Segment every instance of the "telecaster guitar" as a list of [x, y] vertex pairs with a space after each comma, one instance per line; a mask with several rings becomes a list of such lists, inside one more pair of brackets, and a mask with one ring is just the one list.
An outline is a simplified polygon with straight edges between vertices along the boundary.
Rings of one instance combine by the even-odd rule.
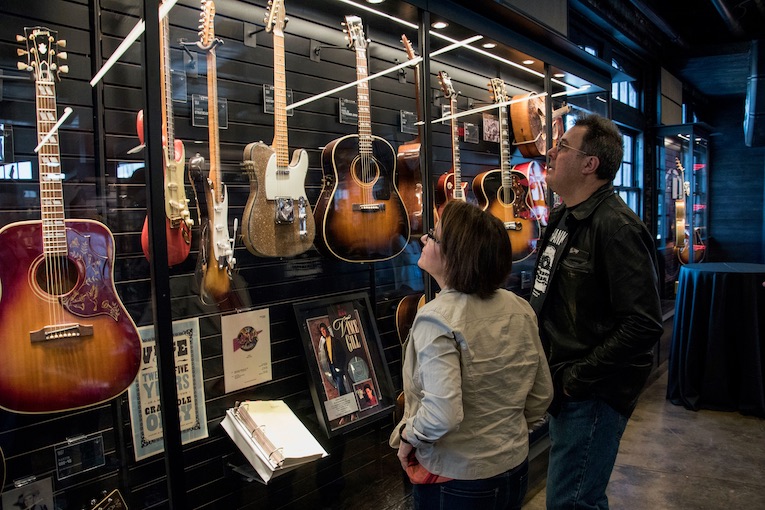
[[[164, 97], [162, 115], [164, 160], [166, 232], [168, 252], [168, 265], [173, 266], [181, 263], [187, 258], [191, 247], [191, 229], [193, 222], [190, 216], [185, 190], [184, 173], [185, 150], [182, 141], [174, 139], [174, 129], [170, 64], [169, 20], [166, 15], [160, 22], [160, 35], [163, 47], [160, 57], [162, 69], [161, 78]], [[148, 216], [142, 228], [141, 241], [142, 249], [146, 258], [150, 260], [148, 221]], [[137, 115], [137, 128], [140, 144], [144, 144], [143, 110]]]
[[286, 23], [284, 1], [273, 0], [269, 5], [265, 21], [266, 30], [273, 32], [274, 48], [274, 106], [275, 128], [272, 148], [261, 142], [250, 143], [244, 150], [244, 166], [250, 177], [250, 192], [243, 215], [242, 230], [244, 243], [248, 250], [255, 255], [271, 257], [287, 257], [301, 254], [312, 247], [315, 235], [315, 221], [305, 190], [305, 180], [308, 169], [308, 153], [302, 149], [295, 150], [291, 162], [289, 158], [286, 100], [284, 29]]
[[[317, 225], [318, 249], [342, 260], [353, 262], [370, 262], [390, 259], [402, 252], [408, 243], [410, 228], [407, 212], [394, 181], [396, 158], [396, 153], [387, 141], [371, 134], [370, 106], [368, 81], [359, 81], [357, 92], [359, 134], [342, 137], [327, 144], [322, 153], [325, 182], [314, 212]], [[368, 75], [366, 45], [360, 18], [347, 15], [346, 22], [349, 46], [356, 51], [357, 79], [364, 80]]]
[[[513, 170], [510, 164], [511, 154], [511, 146], [509, 138], [509, 125], [506, 105], [499, 108], [500, 132], [500, 148], [501, 168], [479, 174], [473, 181], [473, 189], [478, 200], [479, 206], [501, 220], [505, 226], [511, 243], [513, 262], [519, 262], [527, 259], [535, 252], [540, 232], [540, 223], [534, 212], [534, 204], [530, 201], [528, 177], [520, 172]], [[504, 81], [500, 79], [491, 79], [491, 90], [495, 103], [504, 103], [508, 101]]]
[[[449, 201], [456, 200], [466, 201], [466, 182], [462, 182], [461, 175], [461, 167], [459, 141], [459, 132], [458, 123], [456, 118], [452, 118], [450, 122], [451, 123], [452, 145], [452, 152], [453, 166], [451, 171], [444, 174], [439, 177], [435, 190], [435, 198], [436, 220], [439, 219], [445, 206]], [[450, 103], [450, 111], [453, 115], [457, 113], [457, 94], [453, 87], [450, 77], [444, 70], [439, 73], [439, 80], [445, 97], [449, 99]]]
[[[231, 273], [236, 261], [234, 257], [234, 239], [228, 235], [228, 192], [221, 176], [219, 137], [216, 48], [222, 41], [214, 37], [214, 24], [215, 6], [213, 0], [201, 0], [202, 8], [198, 46], [207, 52], [208, 123], [210, 164], [208, 177], [204, 182], [207, 211], [207, 217], [201, 227], [200, 252], [197, 264], [196, 278], [200, 283], [200, 296], [203, 302], [210, 304], [219, 303], [228, 297], [231, 286]], [[234, 237], [237, 230], [237, 222], [235, 218], [234, 223]]]
[[100, 222], [89, 220], [67, 220], [64, 215], [63, 178], [58, 143], [55, 83], [59, 72], [67, 72], [66, 66], [58, 66], [58, 60], [66, 57], [57, 50], [65, 46], [65, 41], [56, 41], [56, 32], [44, 27], [25, 28], [25, 36], [16, 37], [20, 42], [25, 41], [28, 61], [18, 67], [32, 72], [35, 78], [41, 209], [41, 220], [17, 222], [3, 227], [0, 233], [0, 355], [4, 361], [0, 376], [0, 407], [20, 413], [45, 413], [75, 409], [106, 401], [119, 395], [135, 380], [140, 364], [140, 340], [134, 323], [118, 297], [113, 280], [114, 239], [108, 228]]

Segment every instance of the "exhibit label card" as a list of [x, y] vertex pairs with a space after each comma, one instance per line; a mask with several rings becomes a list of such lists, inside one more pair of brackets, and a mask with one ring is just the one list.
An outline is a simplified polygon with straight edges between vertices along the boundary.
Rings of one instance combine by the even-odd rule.
[[[173, 321], [174, 353], [179, 414], [182, 444], [208, 437], [203, 381], [199, 327], [198, 318]], [[141, 365], [136, 381], [129, 387], [129, 404], [135, 457], [137, 461], [163, 451], [164, 445], [161, 416], [156, 350], [153, 325], [138, 328], [142, 346]]]
[[221, 324], [223, 348], [224, 378], [225, 392], [227, 393], [272, 380], [269, 308], [221, 316]]

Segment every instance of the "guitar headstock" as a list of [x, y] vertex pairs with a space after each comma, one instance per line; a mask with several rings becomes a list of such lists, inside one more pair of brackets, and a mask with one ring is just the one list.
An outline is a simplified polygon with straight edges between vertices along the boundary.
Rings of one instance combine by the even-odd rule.
[[213, 0], [202, 0], [201, 5], [202, 11], [200, 15], [200, 22], [198, 34], [200, 38], [198, 45], [202, 49], [207, 50], [211, 49], [216, 43], [214, 28], [215, 5]]
[[493, 78], [490, 83], [490, 91], [492, 98], [495, 103], [500, 103], [508, 101], [508, 97], [504, 80], [497, 78]]
[[26, 62], [18, 62], [18, 69], [33, 72], [35, 81], [51, 82], [58, 78], [60, 73], [68, 73], [68, 65], [59, 65], [59, 60], [66, 60], [67, 56], [66, 52], [59, 52], [58, 48], [66, 48], [66, 40], [56, 40], [57, 32], [44, 27], [25, 27], [25, 36], [16, 35], [17, 42], [26, 42], [26, 49], [17, 49], [18, 56], [26, 56]]
[[367, 43], [363, 30], [363, 24], [361, 18], [353, 15], [345, 16], [345, 21], [344, 23], [345, 27], [344, 31], [348, 42], [348, 47], [357, 50], [362, 49], [366, 49]]
[[405, 48], [406, 53], [409, 60], [412, 60], [416, 58], [416, 55], [410, 42], [406, 36], [407, 35], [402, 35], [401, 40]]
[[450, 78], [445, 71], [440, 71], [438, 74], [439, 78], [439, 82], [445, 97], [450, 99], [456, 96], [456, 93], [454, 89]]
[[282, 33], [288, 20], [285, 15], [285, 8], [283, 0], [270, 0], [266, 11], [266, 15], [264, 20], [265, 24], [265, 28], [267, 32], [273, 31], [276, 33]]

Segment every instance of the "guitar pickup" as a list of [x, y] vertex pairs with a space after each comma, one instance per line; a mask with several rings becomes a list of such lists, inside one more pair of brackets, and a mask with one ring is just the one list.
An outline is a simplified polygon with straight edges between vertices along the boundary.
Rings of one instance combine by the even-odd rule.
[[68, 324], [53, 326], [47, 326], [39, 330], [30, 333], [30, 339], [32, 343], [36, 343], [69, 338], [79, 338], [93, 335], [93, 327], [91, 326], [72, 323]]
[[292, 224], [294, 221], [294, 200], [290, 197], [277, 197], [275, 200], [275, 224]]
[[512, 222], [504, 222], [505, 228], [506, 230], [511, 231], [521, 231], [523, 226], [522, 223], [518, 222], [510, 221]]
[[370, 213], [377, 212], [381, 212], [385, 211], [385, 203], [380, 203], [378, 204], [353, 204], [352, 209], [353, 211]]

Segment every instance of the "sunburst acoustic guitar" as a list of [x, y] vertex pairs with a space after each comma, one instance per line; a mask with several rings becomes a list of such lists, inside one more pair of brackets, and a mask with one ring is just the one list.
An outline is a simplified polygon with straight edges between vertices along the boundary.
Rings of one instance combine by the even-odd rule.
[[0, 232], [0, 359], [4, 359], [0, 377], [0, 407], [20, 413], [46, 413], [80, 408], [108, 400], [121, 394], [135, 380], [140, 364], [140, 341], [135, 325], [117, 295], [113, 279], [114, 240], [108, 228], [98, 221], [66, 219], [62, 183], [64, 179], [58, 143], [55, 81], [66, 68], [57, 63], [66, 54], [58, 52], [66, 43], [56, 39], [57, 32], [44, 27], [31, 27], [17, 40], [26, 42], [26, 49], [19, 52], [29, 58], [18, 67], [32, 72], [35, 78], [41, 213], [41, 220], [22, 221], [5, 226]]
[[305, 181], [309, 164], [307, 151], [298, 148], [289, 160], [286, 100], [286, 83], [284, 29], [286, 22], [284, 1], [273, 0], [269, 5], [265, 21], [266, 30], [273, 33], [274, 49], [274, 115], [275, 123], [273, 144], [269, 147], [261, 141], [248, 144], [244, 150], [244, 166], [250, 177], [250, 192], [242, 218], [242, 233], [245, 246], [252, 254], [269, 257], [290, 257], [304, 252], [312, 247], [315, 235], [315, 221], [305, 190]]
[[410, 229], [407, 212], [395, 184], [396, 153], [388, 142], [380, 137], [372, 135], [370, 109], [368, 74], [367, 49], [361, 19], [356, 16], [346, 16], [346, 28], [349, 44], [356, 51], [358, 123], [359, 133], [342, 137], [327, 144], [322, 152], [322, 162], [325, 178], [325, 183], [314, 211], [317, 227], [317, 248], [339, 259], [352, 262], [370, 262], [386, 260], [394, 257], [403, 251], [409, 241]]
[[[473, 180], [473, 189], [480, 207], [501, 220], [505, 226], [511, 243], [513, 262], [519, 262], [527, 259], [535, 252], [540, 232], [540, 223], [534, 211], [534, 205], [530, 200], [528, 175], [512, 169], [510, 162], [512, 150], [509, 135], [510, 127], [508, 121], [507, 106], [499, 106], [500, 134], [500, 168], [481, 173]], [[508, 101], [504, 80], [496, 78], [491, 80], [491, 92], [495, 103], [504, 103]]]

